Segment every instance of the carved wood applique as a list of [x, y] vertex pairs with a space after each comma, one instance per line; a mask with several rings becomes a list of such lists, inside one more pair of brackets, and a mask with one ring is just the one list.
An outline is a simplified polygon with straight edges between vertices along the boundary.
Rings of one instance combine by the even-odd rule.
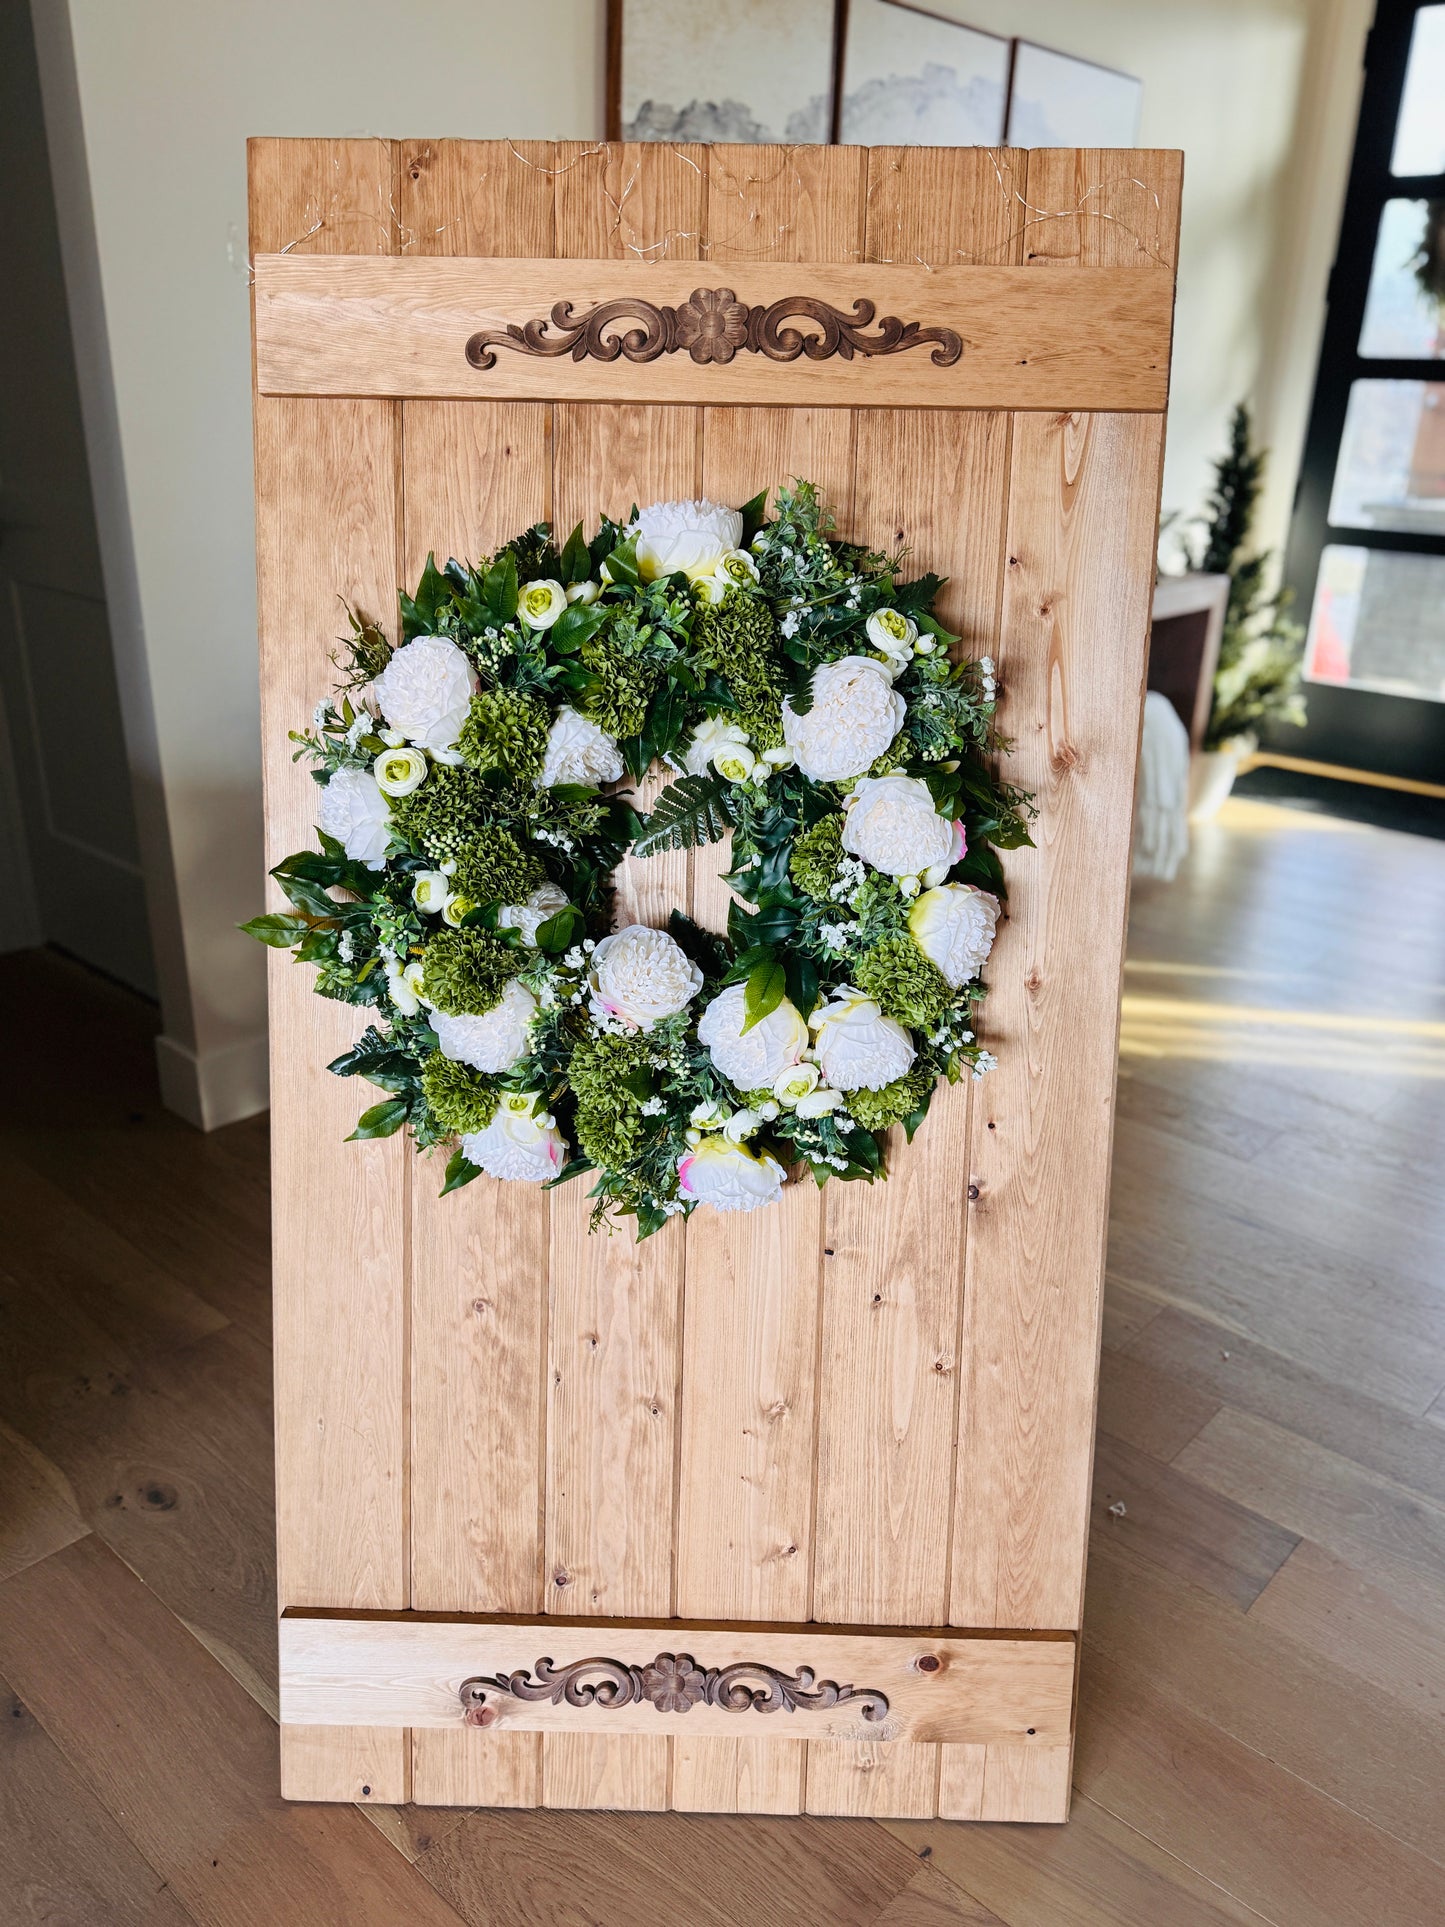
[[[876, 303], [865, 297], [856, 298], [850, 315], [820, 299], [804, 295], [784, 297], [767, 305], [743, 303], [730, 288], [698, 288], [679, 306], [657, 305], [633, 296], [606, 301], [577, 316], [570, 301], [555, 302], [549, 317], [474, 334], [465, 345], [466, 360], [481, 371], [495, 366], [497, 346], [537, 356], [644, 363], [685, 350], [696, 363], [728, 363], [741, 350], [778, 361], [888, 355], [935, 343], [930, 360], [942, 368], [959, 362], [964, 344], [957, 331], [883, 315], [873, 337], [862, 332], [875, 323]], [[783, 324], [794, 319], [813, 324], [816, 333]]]
[[874, 1723], [887, 1717], [889, 1699], [878, 1690], [817, 1680], [813, 1670], [803, 1665], [792, 1676], [762, 1663], [740, 1662], [721, 1668], [699, 1668], [690, 1654], [661, 1653], [648, 1664], [636, 1666], [605, 1658], [588, 1658], [557, 1669], [548, 1657], [537, 1660], [534, 1677], [525, 1671], [468, 1678], [458, 1690], [469, 1724], [490, 1724], [489, 1695], [497, 1694], [532, 1703], [548, 1700], [578, 1708], [614, 1709], [648, 1701], [660, 1712], [686, 1713], [699, 1704], [736, 1712], [767, 1712], [823, 1709], [855, 1701], [862, 1718]]

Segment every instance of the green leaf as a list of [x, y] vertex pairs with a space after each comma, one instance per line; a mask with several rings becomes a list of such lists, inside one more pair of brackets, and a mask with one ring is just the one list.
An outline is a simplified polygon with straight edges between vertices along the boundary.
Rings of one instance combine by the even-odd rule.
[[518, 580], [515, 556], [509, 551], [504, 551], [489, 568], [483, 582], [483, 602], [488, 614], [495, 623], [504, 624], [514, 620], [518, 606]]
[[766, 487], [740, 508], [743, 526], [742, 545], [747, 545], [766, 520], [767, 506], [767, 492]]
[[549, 644], [554, 652], [565, 655], [572, 654], [601, 627], [607, 618], [607, 609], [595, 604], [590, 606], [572, 605], [560, 616], [550, 631]]
[[787, 700], [789, 708], [797, 716], [801, 717], [809, 714], [813, 705], [814, 681], [818, 665], [813, 665], [790, 689]]
[[690, 699], [686, 691], [671, 685], [665, 685], [651, 701], [643, 734], [651, 741], [655, 757], [662, 758], [674, 750], [682, 734], [690, 705]]
[[402, 619], [403, 642], [408, 641], [421, 634], [433, 633], [437, 611], [453, 598], [452, 586], [436, 568], [434, 555], [429, 553], [421, 580], [413, 597], [399, 597]]
[[569, 1181], [594, 1168], [592, 1161], [584, 1156], [577, 1155], [570, 1158], [553, 1179], [544, 1182], [542, 1189], [551, 1189]]
[[745, 1020], [741, 1028], [743, 1035], [779, 1007], [786, 993], [786, 972], [783, 964], [775, 959], [761, 962], [751, 972], [746, 983], [744, 1004]]
[[311, 919], [305, 916], [282, 913], [270, 913], [259, 916], [237, 926], [241, 931], [268, 946], [279, 949], [289, 949], [304, 937], [311, 928]]
[[362, 1114], [354, 1131], [346, 1141], [368, 1140], [388, 1137], [396, 1132], [406, 1120], [410, 1106], [405, 1099], [392, 1097], [370, 1108]]
[[688, 774], [668, 786], [658, 798], [632, 851], [641, 858], [667, 850], [693, 848], [719, 841], [733, 825], [729, 795], [730, 786], [721, 777]]
[[637, 545], [638, 537], [636, 533], [611, 551], [606, 558], [608, 572], [613, 582], [621, 586], [635, 588], [641, 581], [640, 567], [637, 557]]
[[591, 561], [588, 545], [583, 534], [583, 526], [580, 521], [572, 532], [562, 550], [559, 558], [560, 578], [565, 585], [587, 580], [591, 573]]
[[579, 926], [583, 920], [579, 912], [569, 905], [545, 920], [536, 930], [535, 943], [537, 950], [550, 955], [559, 955], [568, 949]]
[[445, 1196], [461, 1188], [482, 1174], [481, 1168], [470, 1162], [461, 1149], [457, 1149], [450, 1158], [445, 1168], [445, 1180], [439, 1196]]
[[727, 966], [726, 951], [720, 939], [679, 910], [673, 909], [669, 914], [668, 931], [691, 960], [703, 969], [705, 976], [712, 978], [723, 976]]
[[787, 994], [794, 1006], [805, 1018], [811, 1015], [818, 1002], [819, 976], [817, 966], [808, 958], [790, 949], [785, 958], [785, 967], [787, 974]]

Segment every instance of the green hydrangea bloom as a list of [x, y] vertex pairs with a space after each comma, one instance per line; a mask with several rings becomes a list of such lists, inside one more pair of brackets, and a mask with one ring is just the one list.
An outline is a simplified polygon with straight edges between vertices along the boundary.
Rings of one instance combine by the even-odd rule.
[[492, 932], [475, 928], [439, 931], [424, 951], [423, 983], [426, 996], [446, 1015], [483, 1014], [496, 1005], [507, 983], [526, 960], [525, 953], [505, 946]]
[[512, 690], [483, 691], [473, 697], [457, 746], [469, 767], [482, 773], [500, 768], [520, 781], [529, 781], [542, 771], [551, 722], [545, 705]]
[[496, 796], [479, 773], [463, 768], [434, 764], [426, 781], [416, 790], [391, 802], [392, 819], [407, 838], [420, 845], [435, 863], [454, 858], [485, 830]]
[[522, 846], [510, 831], [496, 826], [487, 828], [457, 856], [453, 880], [457, 890], [475, 904], [503, 903], [520, 904], [548, 879], [541, 861]]
[[858, 1090], [850, 1093], [847, 1102], [849, 1110], [859, 1125], [870, 1131], [880, 1131], [902, 1121], [919, 1108], [934, 1083], [934, 1072], [926, 1067], [916, 1066], [902, 1077], [877, 1090]]
[[638, 1071], [650, 1069], [649, 1049], [643, 1038], [597, 1033], [579, 1040], [570, 1063], [569, 1076], [577, 1101], [576, 1130], [579, 1147], [596, 1165], [615, 1169], [632, 1159], [644, 1138], [645, 1124], [641, 1109], [642, 1100], [626, 1081]]
[[781, 705], [784, 691], [780, 672], [778, 629], [765, 598], [731, 589], [720, 604], [699, 607], [692, 633], [694, 651], [699, 661], [725, 684], [738, 710], [738, 721], [758, 751], [782, 746]]
[[856, 985], [879, 1004], [888, 1015], [914, 1029], [932, 1027], [952, 1002], [954, 993], [943, 976], [910, 935], [897, 935], [883, 939], [871, 948], [853, 970]]
[[842, 818], [830, 813], [796, 839], [789, 865], [789, 874], [796, 887], [817, 903], [830, 903], [829, 891], [837, 882], [843, 853], [841, 842]]
[[468, 1133], [484, 1130], [491, 1122], [499, 1103], [498, 1093], [489, 1079], [469, 1066], [452, 1060], [437, 1052], [425, 1058], [421, 1070], [421, 1084], [428, 1107], [437, 1123], [447, 1132]]
[[583, 715], [618, 741], [640, 734], [658, 679], [658, 669], [637, 655], [623, 650], [611, 638], [606, 626], [583, 643], [580, 650], [581, 661], [597, 680], [579, 703]]

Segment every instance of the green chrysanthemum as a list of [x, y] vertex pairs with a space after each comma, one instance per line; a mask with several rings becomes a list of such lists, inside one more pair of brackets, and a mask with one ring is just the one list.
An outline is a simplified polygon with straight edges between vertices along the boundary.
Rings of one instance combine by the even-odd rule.
[[576, 1129], [579, 1146], [595, 1165], [615, 1169], [627, 1163], [635, 1154], [644, 1136], [643, 1101], [628, 1081], [650, 1068], [648, 1047], [643, 1039], [599, 1032], [578, 1042], [569, 1066], [569, 1077], [577, 1100]]
[[914, 1029], [932, 1027], [952, 1001], [954, 994], [945, 978], [910, 935], [898, 935], [878, 941], [855, 967], [854, 976], [857, 986], [880, 1005], [886, 1014]]
[[579, 653], [583, 664], [596, 681], [579, 700], [580, 712], [617, 741], [640, 734], [658, 680], [659, 670], [635, 654], [622, 650], [612, 639], [606, 627], [584, 642]]
[[436, 863], [455, 857], [486, 828], [497, 795], [478, 773], [467, 769], [437, 764], [420, 788], [391, 802], [393, 822]]
[[423, 983], [426, 997], [445, 1015], [481, 1014], [495, 1007], [506, 985], [526, 960], [525, 953], [506, 946], [492, 933], [480, 928], [441, 931], [432, 938], [424, 953]]
[[452, 1060], [437, 1052], [426, 1058], [421, 1068], [421, 1084], [428, 1107], [436, 1121], [445, 1131], [459, 1133], [483, 1131], [492, 1120], [499, 1102], [498, 1093], [489, 1079], [469, 1066]]
[[480, 833], [477, 840], [467, 845], [457, 857], [453, 881], [458, 892], [479, 905], [494, 903], [523, 904], [531, 892], [547, 881], [546, 872], [540, 860], [524, 848], [510, 831], [497, 827], [489, 827]]
[[549, 713], [541, 703], [514, 691], [482, 691], [472, 698], [466, 721], [460, 733], [457, 746], [469, 767], [481, 773], [499, 769], [523, 783], [532, 779], [542, 770], [550, 727]]
[[767, 603], [762, 597], [731, 589], [719, 604], [700, 607], [693, 628], [693, 646], [699, 661], [725, 684], [739, 712], [738, 721], [758, 751], [782, 746], [781, 707], [783, 688], [778, 662], [778, 629]]
[[936, 1075], [928, 1067], [915, 1067], [902, 1077], [877, 1090], [857, 1090], [848, 1095], [848, 1109], [859, 1125], [870, 1131], [880, 1131], [900, 1122], [919, 1109], [933, 1087]]
[[837, 883], [842, 854], [841, 838], [842, 818], [836, 815], [828, 815], [796, 839], [789, 865], [789, 873], [795, 885], [815, 902], [828, 904], [830, 890]]

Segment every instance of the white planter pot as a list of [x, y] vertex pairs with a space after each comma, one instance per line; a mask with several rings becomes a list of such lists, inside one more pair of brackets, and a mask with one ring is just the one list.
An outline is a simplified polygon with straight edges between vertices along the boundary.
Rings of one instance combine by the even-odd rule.
[[1194, 759], [1191, 767], [1189, 817], [1192, 822], [1204, 821], [1216, 816], [1232, 789], [1239, 767], [1240, 755], [1230, 750], [1201, 751]]

